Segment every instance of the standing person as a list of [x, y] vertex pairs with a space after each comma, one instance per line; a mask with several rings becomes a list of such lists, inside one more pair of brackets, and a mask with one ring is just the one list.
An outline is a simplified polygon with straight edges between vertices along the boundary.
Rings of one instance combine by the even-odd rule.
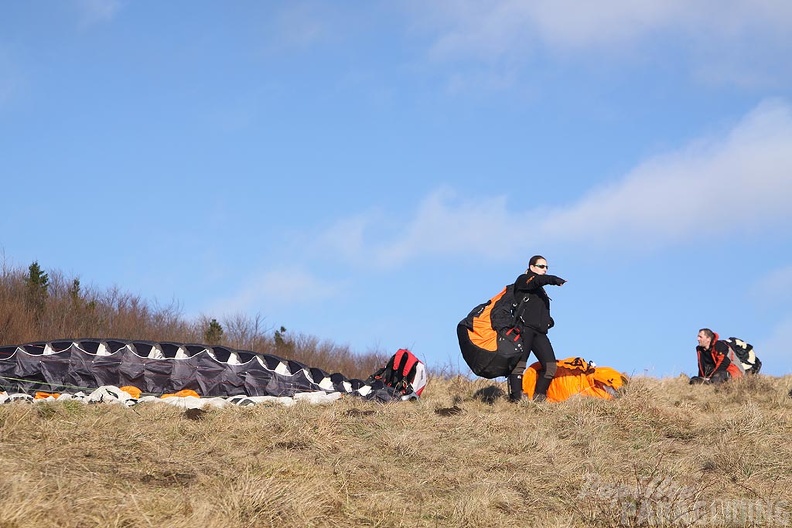
[[547, 274], [548, 266], [546, 259], [539, 254], [530, 258], [527, 270], [516, 279], [514, 289], [515, 300], [518, 304], [517, 324], [521, 334], [524, 355], [508, 377], [509, 397], [510, 401], [519, 401], [522, 397], [522, 376], [526, 368], [529, 354], [533, 351], [541, 365], [534, 393], [534, 401], [542, 401], [546, 399], [546, 393], [556, 372], [556, 359], [552, 345], [547, 335], [548, 329], [555, 325], [550, 313], [550, 299], [542, 286], [549, 285], [562, 286], [566, 281], [554, 275]]
[[719, 383], [732, 378], [742, 377], [744, 370], [740, 361], [727, 341], [719, 340], [719, 335], [708, 328], [701, 328], [697, 336], [698, 345], [696, 349], [698, 360], [698, 376], [691, 378], [690, 383]]

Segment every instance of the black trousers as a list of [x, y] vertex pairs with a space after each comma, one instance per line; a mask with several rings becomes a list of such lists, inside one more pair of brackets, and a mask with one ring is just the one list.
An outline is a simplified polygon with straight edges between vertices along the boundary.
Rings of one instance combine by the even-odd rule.
[[511, 373], [514, 375], [522, 376], [527, 366], [527, 361], [531, 351], [540, 363], [541, 368], [538, 374], [536, 386], [534, 394], [546, 395], [547, 390], [551, 382], [555, 375], [557, 367], [555, 354], [551, 343], [547, 335], [542, 333], [537, 332], [529, 328], [524, 328], [521, 334], [523, 349], [523, 357]]

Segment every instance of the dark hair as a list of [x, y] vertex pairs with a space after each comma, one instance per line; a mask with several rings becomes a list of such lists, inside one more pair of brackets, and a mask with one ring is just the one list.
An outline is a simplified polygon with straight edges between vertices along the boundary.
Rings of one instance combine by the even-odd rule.
[[706, 337], [707, 337], [711, 340], [714, 339], [715, 334], [714, 333], [711, 329], [707, 328], [703, 328], [699, 330], [699, 333], [704, 333]]
[[538, 260], [546, 260], [543, 256], [539, 255], [535, 255], [531, 257], [529, 261], [529, 267], [535, 265]]

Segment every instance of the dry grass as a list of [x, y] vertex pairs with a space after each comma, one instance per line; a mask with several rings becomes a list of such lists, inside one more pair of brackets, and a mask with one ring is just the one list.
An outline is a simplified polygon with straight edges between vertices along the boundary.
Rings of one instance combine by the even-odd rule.
[[[72, 401], [0, 405], [0, 528], [174, 527], [444, 527], [789, 526], [792, 516], [791, 376], [777, 378], [758, 376], [718, 386], [689, 386], [686, 379], [634, 378], [616, 401], [574, 398], [561, 404], [506, 403], [499, 384], [430, 368], [430, 380], [420, 401], [379, 404], [349, 396], [331, 405], [233, 407], [192, 414], [165, 404], [142, 404], [129, 408], [109, 404], [87, 405]], [[104, 292], [76, 288], [73, 280], [51, 271], [46, 289], [31, 290], [29, 275], [3, 266], [0, 275], [0, 344], [87, 337], [203, 343], [209, 316], [193, 322], [182, 320], [176, 307], [158, 308], [116, 289]], [[396, 351], [372, 351], [361, 357], [344, 348], [306, 336], [276, 335], [260, 316], [237, 316], [224, 321], [223, 345], [277, 355], [349, 377], [365, 378]]]
[[501, 397], [487, 404], [481, 394], [502, 389], [494, 382], [461, 378], [431, 379], [421, 401], [382, 405], [348, 397], [328, 406], [256, 406], [208, 410], [197, 420], [189, 419], [182, 409], [160, 404], [142, 404], [132, 408], [67, 402], [5, 405], [0, 408], [0, 494], [0, 527], [145, 527], [378, 526], [382, 527], [611, 526], [786, 526], [792, 514], [791, 377], [777, 378], [758, 376], [719, 387], [687, 385], [687, 379], [635, 378], [618, 400], [574, 399], [558, 404], [508, 403]]

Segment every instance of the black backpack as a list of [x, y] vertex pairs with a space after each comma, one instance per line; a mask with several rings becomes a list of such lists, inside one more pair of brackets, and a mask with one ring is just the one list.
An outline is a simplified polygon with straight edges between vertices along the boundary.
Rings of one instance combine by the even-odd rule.
[[524, 300], [515, 298], [514, 285], [510, 284], [489, 300], [475, 307], [457, 326], [457, 334], [462, 357], [475, 375], [489, 379], [509, 375], [523, 356], [523, 350], [520, 332], [521, 324], [519, 320]]
[[746, 373], [751, 374], [758, 374], [761, 368], [762, 363], [756, 355], [753, 349], [753, 346], [745, 341], [735, 337], [729, 337], [726, 341], [740, 361]]

